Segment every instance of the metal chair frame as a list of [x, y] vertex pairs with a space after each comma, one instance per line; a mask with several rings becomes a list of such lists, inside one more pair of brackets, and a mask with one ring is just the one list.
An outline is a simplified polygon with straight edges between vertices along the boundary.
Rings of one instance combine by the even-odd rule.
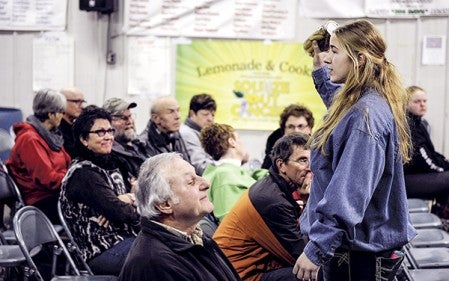
[[[17, 238], [17, 242], [21, 249], [26, 259], [28, 266], [25, 270], [25, 277], [34, 277], [39, 281], [43, 281], [44, 280], [35, 263], [30, 253], [34, 248], [47, 244], [53, 244], [52, 277], [51, 281], [64, 280], [117, 280], [117, 276], [106, 276], [82, 275], [80, 271], [77, 267], [67, 248], [52, 224], [42, 211], [33, 206], [26, 206], [18, 210], [13, 220], [13, 226]], [[73, 276], [56, 276], [56, 269], [57, 259], [62, 253], [65, 257], [71, 272]]]

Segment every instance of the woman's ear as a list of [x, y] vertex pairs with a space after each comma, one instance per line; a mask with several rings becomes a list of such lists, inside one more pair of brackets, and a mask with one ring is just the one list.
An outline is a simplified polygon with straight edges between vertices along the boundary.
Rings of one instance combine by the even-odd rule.
[[366, 61], [366, 56], [363, 54], [359, 53], [357, 56], [358, 64], [361, 66], [365, 65]]
[[81, 143], [86, 147], [88, 146], [88, 141], [81, 136], [79, 138]]

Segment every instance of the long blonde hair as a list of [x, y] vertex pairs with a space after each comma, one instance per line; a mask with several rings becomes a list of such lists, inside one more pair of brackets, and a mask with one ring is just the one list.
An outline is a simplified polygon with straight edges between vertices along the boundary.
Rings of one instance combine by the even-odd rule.
[[[374, 88], [382, 96], [386, 99], [392, 111], [399, 136], [400, 146], [400, 150], [404, 163], [410, 160], [411, 143], [405, 108], [407, 100], [407, 94], [398, 75], [394, 66], [385, 58], [386, 45], [385, 41], [377, 29], [368, 20], [358, 20], [353, 22], [339, 27], [334, 31], [334, 35], [341, 45], [343, 50], [347, 53], [353, 64], [353, 66], [350, 70], [343, 86], [335, 96], [333, 102], [329, 108], [327, 116], [320, 126], [315, 132], [312, 137], [313, 141], [313, 147], [320, 149], [323, 154], [326, 154], [324, 146], [331, 133], [350, 108], [360, 99], [362, 93], [362, 89], [369, 87]], [[358, 59], [361, 55], [366, 58], [362, 63]]]

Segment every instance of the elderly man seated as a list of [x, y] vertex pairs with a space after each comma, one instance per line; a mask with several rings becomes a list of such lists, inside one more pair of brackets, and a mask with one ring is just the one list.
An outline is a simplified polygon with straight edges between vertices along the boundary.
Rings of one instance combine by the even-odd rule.
[[213, 206], [207, 196], [208, 182], [196, 174], [194, 167], [184, 160], [178, 153], [163, 153], [146, 160], [142, 165], [136, 188], [136, 201], [138, 210], [141, 216], [141, 231], [133, 244], [118, 280], [190, 280], [202, 280], [206, 281], [221, 280], [240, 280], [238, 275], [216, 243], [210, 238], [203, 235], [198, 223], [203, 216], [213, 210]]
[[311, 171], [309, 166], [310, 152], [306, 145], [309, 136], [297, 133], [283, 137], [275, 143], [272, 153], [273, 166], [269, 169], [269, 176], [256, 182], [249, 190], [244, 193], [220, 224], [214, 235], [214, 239], [227, 256], [243, 280], [260, 280], [264, 281], [285, 280], [297, 280], [292, 270], [296, 260], [302, 252], [306, 243], [305, 238], [300, 234], [299, 219], [301, 208], [292, 196], [292, 191], [297, 190], [301, 193], [308, 194], [311, 177]]

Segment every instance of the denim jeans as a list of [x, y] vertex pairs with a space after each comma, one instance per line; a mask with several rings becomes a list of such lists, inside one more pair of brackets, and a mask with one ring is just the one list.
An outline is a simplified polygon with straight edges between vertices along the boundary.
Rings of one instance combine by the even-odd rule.
[[95, 275], [114, 275], [118, 276], [123, 266], [129, 251], [135, 238], [136, 237], [129, 237], [105, 251], [98, 256], [90, 260], [88, 264]]
[[299, 281], [293, 273], [293, 267], [287, 267], [285, 268], [281, 268], [266, 272], [262, 275], [261, 281]]
[[341, 251], [337, 250], [331, 261], [323, 266], [324, 281], [389, 281], [393, 280], [404, 258], [404, 253], [401, 251], [387, 251], [380, 253], [375, 253], [351, 251]]

